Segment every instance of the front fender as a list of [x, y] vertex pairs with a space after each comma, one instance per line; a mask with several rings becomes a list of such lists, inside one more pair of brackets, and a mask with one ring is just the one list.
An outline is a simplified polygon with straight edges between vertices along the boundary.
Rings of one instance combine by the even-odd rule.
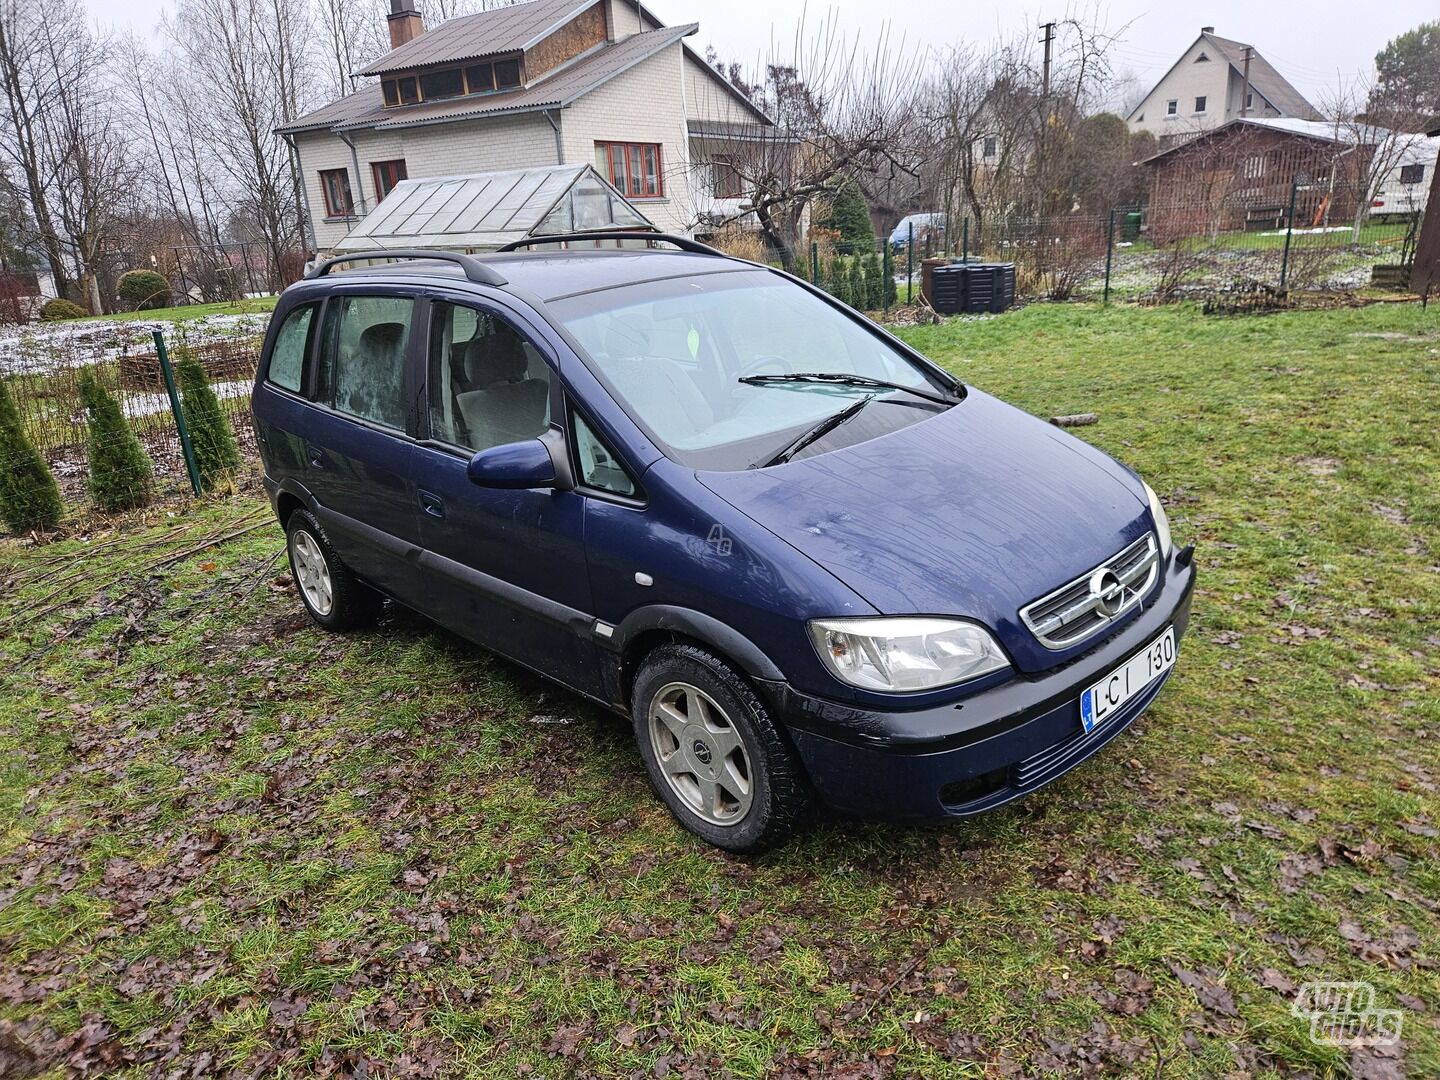
[[629, 613], [602, 644], [622, 657], [641, 635], [656, 630], [680, 634], [709, 646], [736, 664], [746, 674], [753, 678], [774, 682], [783, 680], [784, 676], [766, 654], [743, 634], [718, 619], [695, 610], [672, 605], [657, 604], [644, 606]]

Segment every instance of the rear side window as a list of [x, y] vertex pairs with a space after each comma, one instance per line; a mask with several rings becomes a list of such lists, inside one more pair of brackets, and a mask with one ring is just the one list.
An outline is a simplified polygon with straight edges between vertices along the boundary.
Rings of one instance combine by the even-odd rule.
[[305, 305], [294, 310], [286, 318], [276, 336], [267, 372], [269, 381], [280, 387], [296, 392], [301, 390], [304, 371], [304, 362], [307, 355], [311, 332], [314, 323], [315, 305]]
[[550, 427], [550, 369], [537, 349], [508, 323], [480, 309], [438, 301], [432, 303], [427, 382], [431, 438], [475, 450], [538, 437]]
[[347, 296], [333, 298], [326, 309], [316, 398], [338, 410], [391, 428], [404, 429], [406, 420], [404, 385], [405, 360], [413, 303], [408, 297]]

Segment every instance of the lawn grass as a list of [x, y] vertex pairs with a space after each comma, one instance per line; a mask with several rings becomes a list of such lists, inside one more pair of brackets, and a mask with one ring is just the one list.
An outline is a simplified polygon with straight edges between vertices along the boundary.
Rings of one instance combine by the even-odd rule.
[[[369, 1068], [370, 1075], [927, 1076], [1432, 1076], [1440, 1074], [1440, 868], [1436, 736], [1440, 700], [1440, 311], [1404, 305], [1212, 319], [1192, 310], [1036, 305], [1004, 316], [905, 330], [903, 335], [964, 379], [1042, 415], [1096, 411], [1101, 422], [1079, 432], [1142, 471], [1168, 502], [1178, 542], [1196, 542], [1201, 584], [1176, 675], [1147, 716], [1091, 763], [1020, 804], [949, 827], [900, 828], [822, 819], [784, 849], [749, 863], [717, 853], [677, 828], [648, 789], [625, 724], [403, 612], [362, 635], [331, 637], [308, 624], [278, 562], [280, 531], [271, 524], [185, 556], [203, 540], [265, 521], [263, 505], [241, 497], [42, 547], [0, 544], [5, 677], [0, 710], [0, 1064], [140, 1077], [184, 1067], [285, 1076]], [[1315, 980], [1366, 980], [1379, 1007], [1404, 1011], [1399, 1056], [1316, 1045], [1290, 1009], [1296, 985]]]
[[211, 303], [186, 305], [138, 311], [122, 312], [107, 315], [91, 316], [69, 321], [76, 323], [104, 321], [165, 320], [179, 323], [221, 314], [244, 314], [268, 312], [273, 310], [278, 300], [278, 295], [274, 295]]
[[[1401, 244], [1409, 225], [1404, 221], [1367, 222], [1363, 225], [1357, 238], [1347, 223], [1333, 221], [1324, 227], [1335, 231], [1317, 232], [1314, 227], [1298, 222], [1290, 239], [1293, 246], [1345, 248], [1355, 246], [1366, 248]], [[1286, 245], [1286, 229], [1282, 226], [1277, 229], [1223, 231], [1215, 234], [1203, 233], [1184, 241], [1185, 246], [1194, 249], [1256, 250], [1281, 249]], [[1149, 236], [1141, 236], [1131, 243], [1130, 250], [1136, 252], [1156, 250]]]

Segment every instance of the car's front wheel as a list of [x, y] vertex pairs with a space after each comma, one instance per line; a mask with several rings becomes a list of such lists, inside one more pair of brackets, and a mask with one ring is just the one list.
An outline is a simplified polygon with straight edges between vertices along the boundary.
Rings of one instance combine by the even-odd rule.
[[801, 767], [768, 711], [744, 679], [723, 660], [694, 645], [676, 644], [660, 647], [647, 657], [636, 676], [632, 697], [632, 713], [637, 741], [655, 790], [681, 824], [710, 843], [735, 853], [757, 853], [784, 840], [802, 817], [811, 799]]
[[292, 573], [303, 604], [310, 617], [324, 629], [340, 632], [372, 624], [381, 612], [383, 602], [380, 596], [360, 582], [339, 558], [315, 518], [307, 511], [296, 509], [287, 522], [287, 546]]

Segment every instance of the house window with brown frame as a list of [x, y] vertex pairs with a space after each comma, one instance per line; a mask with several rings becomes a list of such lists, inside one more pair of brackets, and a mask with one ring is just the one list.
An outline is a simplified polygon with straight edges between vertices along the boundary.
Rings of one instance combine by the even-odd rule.
[[596, 167], [622, 194], [632, 198], [658, 198], [664, 195], [659, 144], [641, 143], [596, 142]]
[[489, 92], [495, 89], [493, 65], [489, 63], [468, 66], [465, 71], [468, 94], [472, 94]]
[[321, 170], [319, 174], [326, 214], [327, 218], [346, 218], [354, 216], [354, 209], [347, 169]]
[[388, 107], [418, 103], [419, 95], [416, 78], [412, 76], [383, 80], [382, 85], [384, 104]]
[[712, 195], [717, 198], [743, 198], [746, 194], [744, 178], [733, 161], [725, 157], [717, 157], [712, 160]]
[[408, 178], [405, 159], [393, 159], [385, 161], [372, 162], [372, 170], [377, 201], [383, 201], [399, 182]]
[[420, 91], [424, 100], [432, 101], [461, 96], [465, 93], [465, 88], [462, 70], [457, 67], [428, 72], [420, 76]]
[[499, 60], [494, 63], [494, 71], [495, 85], [497, 89], [510, 89], [521, 85], [520, 64], [518, 59]]

